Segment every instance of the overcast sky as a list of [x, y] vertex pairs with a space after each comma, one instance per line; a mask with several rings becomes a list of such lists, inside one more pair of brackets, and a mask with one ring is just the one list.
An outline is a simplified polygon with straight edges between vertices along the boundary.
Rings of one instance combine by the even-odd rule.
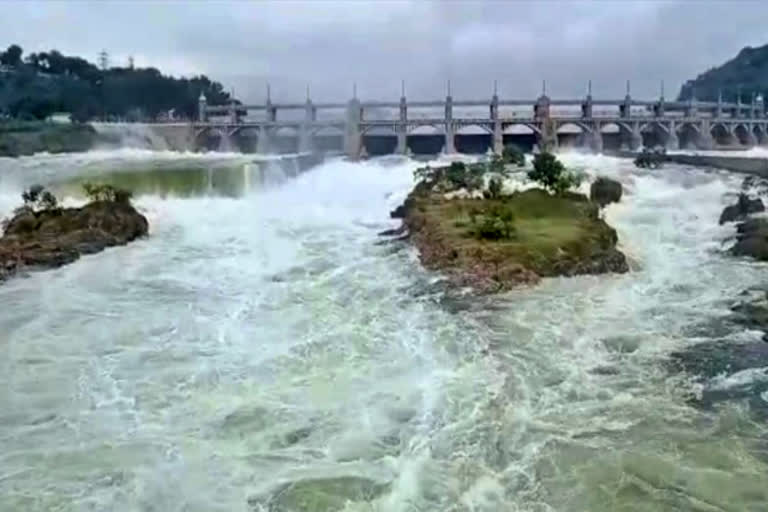
[[559, 2], [391, 0], [221, 2], [197, 0], [177, 1], [2, 1], [0, 23], [0, 47], [17, 42], [28, 52], [55, 48], [67, 54], [77, 54], [95, 62], [101, 48], [108, 50], [113, 65], [125, 65], [132, 54], [137, 66], [153, 66], [173, 75], [205, 74], [235, 88], [237, 96], [247, 100], [262, 100], [267, 81], [271, 82], [274, 99], [303, 99], [309, 82], [314, 100], [340, 100], [349, 98], [354, 81], [362, 99], [394, 99], [400, 96], [400, 80], [404, 78], [409, 99], [435, 99], [445, 95], [445, 82], [451, 78], [454, 98], [490, 96], [496, 78], [502, 98], [537, 96], [545, 78], [550, 96], [562, 98], [584, 95], [588, 79], [592, 79], [594, 96], [622, 97], [627, 79], [631, 80], [633, 97], [656, 97], [661, 79], [665, 79], [668, 96], [676, 95], [683, 81], [734, 56], [742, 47], [768, 44], [768, 1], [701, 1], [634, 2], [627, 0], [580, 2]]

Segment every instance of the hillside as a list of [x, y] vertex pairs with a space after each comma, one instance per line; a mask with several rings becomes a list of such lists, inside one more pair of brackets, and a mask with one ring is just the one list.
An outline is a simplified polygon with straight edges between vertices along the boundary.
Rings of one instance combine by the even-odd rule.
[[0, 119], [7, 117], [25, 120], [46, 118], [55, 112], [70, 112], [76, 120], [83, 122], [94, 119], [151, 120], [174, 110], [174, 116], [183, 119], [193, 118], [196, 114], [199, 95], [203, 92], [211, 105], [228, 103], [231, 99], [221, 83], [212, 81], [203, 75], [190, 78], [177, 78], [165, 75], [155, 68], [107, 67], [101, 68], [79, 57], [66, 56], [55, 50], [23, 56], [23, 50], [17, 45], [12, 45], [5, 51], [0, 51]]
[[740, 87], [742, 102], [750, 102], [753, 93], [761, 94], [766, 98], [768, 91], [768, 44], [757, 48], [746, 47], [740, 51], [736, 57], [717, 67], [710, 69], [692, 80], [687, 81], [682, 87], [679, 96], [680, 101], [690, 99], [692, 90], [695, 90], [695, 95], [698, 100], [716, 101], [721, 89], [724, 101], [735, 101]]

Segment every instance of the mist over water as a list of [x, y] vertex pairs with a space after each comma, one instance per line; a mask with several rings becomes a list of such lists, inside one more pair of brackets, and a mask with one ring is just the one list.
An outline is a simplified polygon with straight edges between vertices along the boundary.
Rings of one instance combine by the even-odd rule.
[[[545, 280], [541, 285], [494, 297], [472, 298], [446, 293], [438, 275], [424, 270], [409, 245], [381, 244], [376, 232], [394, 225], [387, 214], [409, 191], [417, 162], [389, 157], [355, 164], [335, 159], [290, 180], [279, 166], [264, 167], [245, 154], [201, 155], [125, 150], [0, 160], [0, 217], [12, 210], [24, 185], [39, 181], [56, 184], [69, 202], [83, 201], [68, 184], [103, 174], [137, 187], [136, 206], [150, 219], [150, 238], [84, 258], [58, 270], [30, 274], [0, 286], [0, 510], [228, 511], [275, 510], [564, 511], [763, 510], [768, 498], [767, 427], [739, 402], [727, 402], [712, 410], [695, 409], [688, 400], [703, 385], [669, 369], [669, 353], [716, 337], [737, 342], [760, 336], [723, 322], [735, 297], [746, 288], [767, 283], [765, 265], [723, 257], [722, 242], [733, 229], [716, 225], [720, 211], [742, 184], [736, 175], [668, 165], [657, 171], [636, 171], [631, 162], [597, 156], [564, 154], [569, 166], [622, 180], [626, 197], [605, 211], [635, 269], [628, 274]], [[201, 175], [211, 176], [204, 189], [197, 186]]]

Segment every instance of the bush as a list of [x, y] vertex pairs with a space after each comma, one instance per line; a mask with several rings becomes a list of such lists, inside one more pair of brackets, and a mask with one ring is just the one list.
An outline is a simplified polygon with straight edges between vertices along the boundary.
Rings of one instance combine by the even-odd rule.
[[651, 151], [645, 148], [636, 158], [634, 161], [634, 165], [639, 168], [660, 168], [663, 164], [665, 152], [657, 150]]
[[571, 188], [578, 186], [581, 180], [579, 176], [566, 170], [563, 164], [552, 154], [548, 152], [542, 152], [535, 156], [533, 162], [533, 169], [528, 172], [528, 177], [541, 185], [546, 189], [558, 195], [562, 195]]
[[493, 176], [489, 181], [488, 185], [488, 189], [483, 194], [486, 199], [499, 199], [502, 195], [502, 191], [503, 185], [501, 177], [497, 176]]
[[519, 167], [525, 166], [525, 156], [523, 152], [516, 146], [512, 145], [508, 145], [504, 147], [502, 154], [502, 159], [504, 163], [516, 165]]
[[491, 240], [499, 240], [512, 239], [516, 237], [516, 230], [514, 224], [515, 217], [513, 209], [507, 205], [497, 205], [480, 214], [475, 210], [469, 212], [471, 226], [470, 233], [478, 239]]
[[54, 194], [47, 190], [41, 185], [33, 185], [22, 193], [22, 199], [25, 205], [21, 208], [27, 209], [33, 212], [55, 210], [58, 208], [58, 201]]
[[132, 192], [124, 189], [117, 188], [111, 185], [105, 184], [95, 184], [87, 182], [82, 185], [84, 192], [89, 199], [89, 200], [94, 202], [98, 201], [122, 203], [129, 203], [132, 197]]
[[456, 190], [463, 188], [469, 191], [477, 190], [483, 186], [483, 178], [485, 171], [483, 165], [473, 165], [467, 166], [461, 162], [452, 162], [450, 166], [432, 168], [428, 166], [418, 169], [413, 173], [416, 180], [425, 184], [431, 189], [439, 186], [447, 191]]

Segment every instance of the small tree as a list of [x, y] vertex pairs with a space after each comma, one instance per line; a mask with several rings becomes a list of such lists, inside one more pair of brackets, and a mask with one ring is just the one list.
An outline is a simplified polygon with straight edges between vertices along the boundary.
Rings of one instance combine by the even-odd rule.
[[106, 202], [129, 203], [132, 197], [132, 193], [128, 190], [122, 189], [106, 184], [95, 184], [87, 182], [82, 185], [84, 192], [91, 202]]
[[528, 172], [528, 177], [542, 185], [546, 189], [558, 195], [561, 195], [571, 188], [579, 185], [581, 177], [566, 170], [565, 166], [551, 153], [547, 152], [542, 152], [535, 156], [533, 162], [533, 169]]
[[484, 197], [488, 199], [499, 199], [502, 195], [503, 184], [501, 178], [497, 176], [495, 176], [489, 179], [488, 188], [484, 193]]
[[53, 211], [59, 208], [57, 199], [54, 194], [47, 190], [41, 185], [37, 184], [30, 187], [22, 192], [22, 198], [24, 205], [18, 209], [18, 213], [24, 210], [32, 212], [47, 211]]
[[516, 146], [512, 145], [508, 145], [504, 147], [502, 154], [502, 158], [504, 163], [516, 165], [519, 167], [525, 166], [525, 156], [523, 152]]

